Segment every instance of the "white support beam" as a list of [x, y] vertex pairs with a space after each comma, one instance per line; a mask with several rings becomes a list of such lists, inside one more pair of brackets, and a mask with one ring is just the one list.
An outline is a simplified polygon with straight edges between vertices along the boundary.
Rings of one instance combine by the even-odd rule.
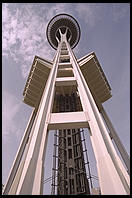
[[29, 143], [27, 152], [24, 161], [25, 162], [21, 165], [23, 166], [22, 170], [21, 167], [16, 179], [18, 180], [18, 177], [20, 177], [19, 183], [15, 182], [13, 183], [17, 185], [16, 195], [39, 195], [43, 193], [43, 184], [42, 179], [43, 181], [44, 167], [45, 152], [47, 143], [47, 134], [48, 130], [47, 129], [48, 125], [47, 121], [50, 114], [52, 104], [54, 96], [55, 82], [56, 77], [57, 73], [58, 64], [60, 52], [60, 44], [59, 46], [56, 53], [56, 54], [51, 72], [50, 71], [48, 82], [46, 83], [46, 87], [41, 99], [37, 112], [37, 113], [31, 133], [33, 134], [31, 138]]
[[61, 78], [56, 78], [56, 86], [67, 86], [76, 85], [76, 78], [74, 77], [61, 77], [63, 78], [59, 77]]
[[82, 74], [76, 59], [68, 42], [66, 42], [70, 58], [71, 64], [72, 62], [74, 76], [77, 78], [78, 88], [79, 93], [80, 97], [82, 103], [83, 111], [87, 112], [88, 118], [87, 122], [88, 121], [90, 128], [91, 134], [90, 136], [96, 160], [100, 186], [102, 195], [125, 195], [130, 194], [130, 181], [129, 176], [122, 163], [117, 154], [111, 141], [110, 137], [104, 124], [98, 109], [96, 105], [92, 95]]
[[66, 113], [51, 113], [49, 121], [48, 129], [51, 130], [61, 129], [82, 128], [88, 128], [88, 124], [85, 113], [83, 112], [68, 112]]
[[128, 170], [129, 176], [130, 174], [130, 160], [129, 156], [124, 147], [114, 128], [106, 112], [103, 107], [103, 105], [100, 112], [101, 113], [103, 117], [106, 124], [107, 125], [111, 135], [119, 151], [126, 166]]
[[72, 64], [68, 62], [63, 62], [65, 63], [59, 63], [58, 68], [60, 69], [71, 68], [72, 66]]
[[[36, 110], [33, 110], [26, 128], [24, 135], [22, 139], [19, 147], [15, 158], [9, 174], [6, 184], [4, 186], [3, 191], [3, 195], [10, 194], [15, 194], [17, 187], [17, 185], [15, 181], [16, 181], [16, 176], [18, 172], [19, 166], [24, 152], [27, 142], [28, 139], [31, 132], [32, 127], [35, 119], [36, 114]], [[11, 191], [12, 188], [13, 193], [9, 192]]]

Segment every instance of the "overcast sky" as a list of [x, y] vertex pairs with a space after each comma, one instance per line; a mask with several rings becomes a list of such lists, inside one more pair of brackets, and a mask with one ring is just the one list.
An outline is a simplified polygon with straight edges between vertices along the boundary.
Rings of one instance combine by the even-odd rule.
[[[4, 184], [6, 180], [25, 129], [32, 110], [32, 108], [22, 102], [23, 97], [22, 95], [31, 66], [35, 55], [51, 60], [53, 59], [55, 52], [48, 43], [46, 36], [46, 28], [50, 19], [57, 14], [66, 13], [75, 17], [79, 24], [81, 29], [81, 37], [79, 42], [74, 51], [78, 59], [94, 50], [105, 74], [112, 89], [112, 98], [107, 101], [103, 104], [120, 138], [129, 155], [130, 152], [130, 73], [130, 5], [126, 3], [119, 4], [117, 3], [96, 3], [46, 3], [12, 3], [2, 5], [2, 183]], [[50, 133], [48, 147], [49, 156], [45, 159], [52, 160], [53, 149], [51, 146], [53, 142], [53, 134]], [[50, 194], [50, 187], [47, 183], [47, 187], [44, 193], [46, 194]], [[51, 173], [47, 171], [46, 177], [50, 177]], [[49, 161], [45, 161], [45, 166], [47, 167]]]

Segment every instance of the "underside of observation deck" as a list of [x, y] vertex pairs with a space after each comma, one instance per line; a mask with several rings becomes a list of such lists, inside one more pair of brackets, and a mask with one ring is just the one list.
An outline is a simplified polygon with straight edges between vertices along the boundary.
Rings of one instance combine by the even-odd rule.
[[[97, 105], [100, 109], [101, 104], [108, 100], [112, 96], [111, 93], [111, 88], [102, 69], [96, 56], [95, 52], [93, 52], [83, 57], [77, 61], [79, 65], [83, 75], [87, 83], [88, 87], [89, 87]], [[43, 59], [37, 56], [35, 56], [29, 75], [23, 92], [24, 100], [23, 98], [24, 103], [36, 108], [40, 101], [40, 99], [45, 88], [52, 66], [53, 62], [45, 59]], [[77, 87], [72, 70], [72, 66], [71, 63], [67, 62], [63, 62], [63, 58], [62, 61], [59, 65], [56, 83], [56, 88], [57, 92], [59, 92], [63, 94], [71, 94]], [[62, 58], [66, 57], [69, 58], [68, 55], [61, 55]], [[65, 81], [64, 77], [63, 80], [60, 78], [65, 76]]]

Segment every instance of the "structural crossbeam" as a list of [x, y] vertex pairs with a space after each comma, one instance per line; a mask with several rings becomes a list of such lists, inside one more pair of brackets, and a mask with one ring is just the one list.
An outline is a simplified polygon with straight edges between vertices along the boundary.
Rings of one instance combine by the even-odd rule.
[[65, 113], [52, 113], [50, 117], [48, 128], [50, 130], [62, 129], [83, 128], [87, 128], [88, 126], [87, 120], [84, 112], [67, 112]]
[[76, 81], [75, 77], [64, 77], [62, 78], [56, 78], [56, 86], [65, 86], [76, 85]]

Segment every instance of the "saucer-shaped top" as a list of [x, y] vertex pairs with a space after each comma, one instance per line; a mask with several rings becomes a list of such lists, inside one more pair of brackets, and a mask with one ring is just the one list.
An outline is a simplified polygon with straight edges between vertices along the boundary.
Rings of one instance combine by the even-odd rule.
[[67, 27], [67, 39], [69, 42], [72, 49], [78, 44], [80, 37], [80, 28], [78, 23], [75, 18], [67, 14], [59, 14], [52, 18], [48, 24], [47, 29], [47, 33], [46, 31], [48, 41], [53, 48], [56, 49], [57, 49], [58, 45], [58, 42], [56, 38], [57, 36], [60, 41], [60, 37], [59, 28], [63, 34], [64, 33], [65, 33]]

